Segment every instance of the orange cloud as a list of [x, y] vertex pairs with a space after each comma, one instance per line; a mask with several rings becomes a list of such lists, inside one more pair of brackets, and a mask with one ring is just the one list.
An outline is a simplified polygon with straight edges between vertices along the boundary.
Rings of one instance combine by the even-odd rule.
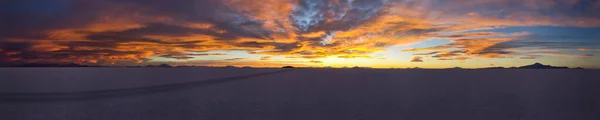
[[[402, 52], [415, 52], [432, 51], [427, 53], [418, 53], [412, 55], [419, 56], [429, 56], [434, 58], [438, 58], [438, 60], [466, 60], [472, 57], [497, 58], [505, 58], [518, 53], [511, 51], [507, 49], [499, 49], [495, 48], [500, 45], [498, 44], [514, 41], [522, 38], [530, 34], [525, 32], [523, 33], [512, 33], [508, 35], [503, 35], [499, 37], [491, 38], [468, 38], [456, 39], [451, 41], [452, 43], [437, 46], [422, 48], [416, 48], [406, 49]], [[455, 35], [460, 38], [465, 36], [469, 36], [490, 35], [495, 35], [497, 34], [481, 33], [469, 33], [465, 34]]]
[[[585, 11], [574, 11], [565, 9], [574, 7], [582, 1], [502, 0], [485, 0], [466, 2], [431, 0], [415, 1], [373, 0], [368, 2], [335, 0], [267, 0], [260, 1], [244, 0], [173, 0], [166, 4], [162, 1], [117, 1], [91, 0], [73, 2], [73, 10], [66, 10], [51, 17], [40, 14], [4, 14], [0, 17], [9, 21], [17, 21], [12, 24], [0, 23], [4, 26], [0, 30], [9, 32], [0, 33], [0, 52], [3, 56], [0, 61], [15, 63], [44, 62], [69, 62], [106, 65], [113, 64], [133, 64], [149, 62], [151, 58], [159, 57], [182, 60], [207, 56], [221, 56], [225, 54], [203, 54], [203, 52], [236, 50], [258, 55], [280, 56], [310, 59], [331, 57], [346, 58], [374, 58], [372, 53], [384, 51], [389, 47], [417, 43], [430, 38], [452, 38], [451, 44], [422, 48], [406, 49], [405, 52], [415, 52], [430, 51], [426, 54], [414, 54], [422, 61], [420, 56], [429, 56], [444, 59], [464, 60], [475, 57], [499, 58], [517, 54], [509, 49], [498, 49], [499, 44], [514, 41], [521, 36], [527, 36], [528, 32], [511, 34], [486, 32], [470, 32], [475, 30], [490, 29], [512, 26], [576, 26], [581, 27], [600, 26], [600, 17], [594, 14], [599, 8], [599, 2], [591, 3]], [[539, 11], [549, 11], [556, 14], [552, 15], [544, 14]], [[261, 60], [271, 59], [265, 56]]]
[[321, 61], [312, 60], [310, 61], [309, 62], [317, 64], [320, 64], [324, 62]]
[[423, 62], [422, 57], [416, 56], [412, 58], [411, 62]]
[[260, 60], [269, 60], [273, 57], [269, 56], [263, 56], [263, 58], [262, 56]]

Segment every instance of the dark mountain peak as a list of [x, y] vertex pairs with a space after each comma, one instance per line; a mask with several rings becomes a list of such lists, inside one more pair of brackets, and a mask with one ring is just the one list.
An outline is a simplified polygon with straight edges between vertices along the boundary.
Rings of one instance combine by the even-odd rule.
[[569, 69], [568, 67], [558, 66], [545, 65], [537, 62], [531, 65], [529, 65], [518, 67], [520, 69]]
[[292, 66], [284, 66], [281, 68], [295, 68]]
[[156, 67], [173, 67], [171, 65], [167, 64], [161, 64]]
[[159, 65], [147, 65], [144, 67], [174, 67], [168, 64], [161, 64]]
[[538, 62], [537, 62], [533, 64], [531, 65], [533, 66], [545, 66], [545, 65]]
[[447, 68], [445, 69], [463, 69], [463, 68], [456, 66], [457, 67]]
[[487, 67], [485, 68], [481, 68], [484, 69], [507, 69], [504, 67]]

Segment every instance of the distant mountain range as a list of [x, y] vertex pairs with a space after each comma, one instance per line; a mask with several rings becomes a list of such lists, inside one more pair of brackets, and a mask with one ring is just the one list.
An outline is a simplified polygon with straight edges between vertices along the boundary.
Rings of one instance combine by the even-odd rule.
[[[517, 67], [503, 68], [505, 67], [496, 67], [482, 68], [485, 69], [570, 69], [570, 68], [562, 66], [556, 66], [546, 65], [539, 63], [533, 63], [535, 64], [528, 65]], [[582, 69], [584, 68], [576, 67], [578, 68], [573, 68], [576, 69]]]
[[[107, 67], [105, 66], [96, 66], [82, 65], [73, 63], [65, 64], [54, 64], [34, 63], [27, 63], [29, 64], [24, 64], [9, 66], [2, 66], [5, 67]], [[539, 63], [534, 63], [534, 64], [517, 67], [512, 67], [508, 68], [502, 67], [496, 67], [480, 68], [483, 69], [572, 69], [567, 67], [561, 66], [556, 66], [546, 65]], [[204, 66], [172, 66], [168, 64], [159, 64], [161, 65], [156, 65], [136, 66], [125, 66], [128, 67], [161, 67], [165, 68], [178, 67], [206, 67]], [[456, 68], [449, 68], [452, 69], [463, 69], [459, 67], [454, 67]], [[578, 67], [576, 68], [572, 68], [575, 69], [584, 69], [579, 67]], [[290, 66], [288, 66], [290, 67], [286, 66], [286, 68], [294, 68]], [[230, 66], [228, 67], [232, 67], [234, 66]]]
[[531, 65], [529, 65], [518, 67], [520, 69], [569, 69], [568, 67], [558, 66], [545, 65], [540, 63], [535, 63]]
[[166, 64], [162, 64], [158, 65], [148, 65], [144, 67], [165, 67], [170, 68], [168, 67], [173, 67], [173, 66]]

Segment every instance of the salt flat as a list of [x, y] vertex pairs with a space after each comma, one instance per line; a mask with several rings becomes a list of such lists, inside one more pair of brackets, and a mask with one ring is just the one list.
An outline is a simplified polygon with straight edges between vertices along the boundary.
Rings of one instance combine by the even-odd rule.
[[[41, 68], [2, 68], [0, 74], [0, 119], [5, 120], [66, 120], [70, 119], [103, 120], [184, 120], [188, 119], [201, 120], [441, 120], [589, 120], [600, 120], [600, 70], [527, 70], [511, 69], [489, 70], [388, 70], [362, 69], [288, 69], [282, 72], [277, 72], [285, 69], [233, 69], [211, 68], [144, 68], [109, 70], [114, 68], [43, 68], [51, 70], [38, 70]], [[151, 92], [126, 92], [132, 95], [96, 97], [92, 99], [69, 99], [73, 98], [90, 97], [97, 93], [91, 92], [89, 96], [78, 94], [78, 91], [100, 91], [111, 89], [116, 91], [103, 91], [118, 94], [127, 88], [141, 88], [137, 91], [149, 90]], [[190, 83], [187, 89], [167, 88], [154, 91], [157, 86]], [[51, 101], [43, 100], [54, 97], [52, 92], [65, 92], [69, 95], [80, 97], [68, 97]], [[45, 93], [41, 95], [31, 94], [21, 98], [17, 95], [8, 93]], [[25, 101], [6, 101], [15, 96]], [[211, 80], [228, 82], [198, 82]], [[34, 75], [25, 77], [23, 73], [31, 73]], [[273, 73], [269, 74], [253, 75], [261, 73]], [[51, 82], [56, 79], [61, 82]]]
[[228, 68], [106, 68], [81, 68], [0, 68], [0, 77], [5, 79], [0, 80], [0, 92], [40, 92], [45, 93], [50, 92], [64, 92], [83, 91], [126, 88], [150, 86], [155, 85], [160, 85], [178, 83], [228, 77], [233, 76], [247, 75], [275, 71], [278, 69], [250, 69]]

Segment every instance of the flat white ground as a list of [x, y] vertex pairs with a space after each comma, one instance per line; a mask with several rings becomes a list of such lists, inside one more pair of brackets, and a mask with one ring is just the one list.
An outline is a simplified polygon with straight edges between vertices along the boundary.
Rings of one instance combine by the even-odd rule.
[[250, 69], [228, 68], [0, 68], [0, 92], [39, 92], [43, 93], [54, 92], [84, 91], [110, 89], [128, 88], [179, 83], [184, 83], [194, 81], [229, 77], [233, 76], [248, 75], [260, 73], [278, 71], [278, 69]]
[[[362, 69], [293, 69], [282, 72], [276, 72], [284, 69], [241, 69], [219, 68], [0, 68], [0, 120], [167, 120], [351, 120], [596, 120], [600, 119], [600, 70], [384, 70]], [[227, 82], [201, 82], [203, 81], [229, 81]], [[177, 89], [182, 86], [187, 89]], [[271, 74], [254, 75], [261, 73]]]

